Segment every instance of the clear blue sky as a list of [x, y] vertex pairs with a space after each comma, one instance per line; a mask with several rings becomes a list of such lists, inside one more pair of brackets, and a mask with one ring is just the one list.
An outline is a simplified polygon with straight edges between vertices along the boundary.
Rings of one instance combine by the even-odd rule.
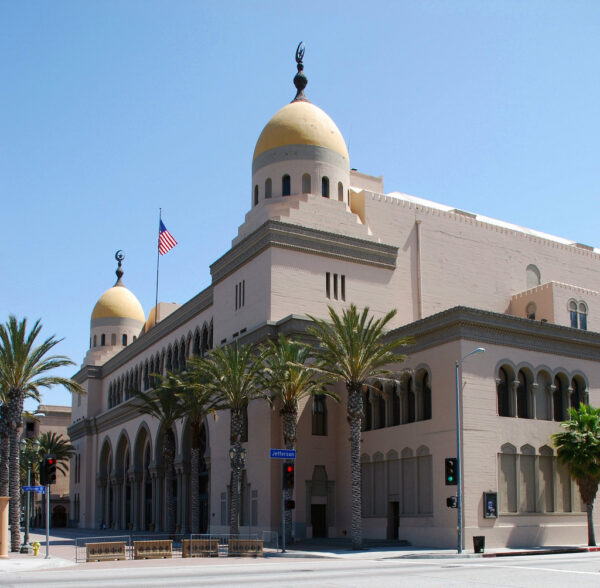
[[[56, 349], [80, 364], [88, 346], [90, 313], [98, 297], [115, 282], [114, 251], [126, 250], [124, 283], [138, 296], [147, 314], [154, 302], [158, 208], [179, 245], [161, 260], [161, 300], [183, 302], [210, 284], [209, 265], [227, 251], [250, 205], [252, 152], [259, 133], [272, 114], [293, 98], [294, 52], [299, 40], [306, 42], [307, 97], [331, 114], [348, 142], [352, 168], [385, 177], [385, 187], [596, 246], [600, 221], [600, 1], [467, 1], [229, 1], [5, 1], [0, 3], [0, 190], [3, 212], [0, 303], [0, 321], [10, 313], [44, 321], [43, 334], [66, 338]], [[70, 404], [69, 394], [57, 389], [44, 395], [46, 403]]]

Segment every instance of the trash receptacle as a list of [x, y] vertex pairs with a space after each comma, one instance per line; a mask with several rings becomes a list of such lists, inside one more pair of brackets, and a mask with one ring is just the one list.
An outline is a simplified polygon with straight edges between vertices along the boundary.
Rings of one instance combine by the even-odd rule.
[[473, 536], [473, 544], [474, 552], [477, 553], [483, 553], [485, 548], [485, 537], [483, 536]]

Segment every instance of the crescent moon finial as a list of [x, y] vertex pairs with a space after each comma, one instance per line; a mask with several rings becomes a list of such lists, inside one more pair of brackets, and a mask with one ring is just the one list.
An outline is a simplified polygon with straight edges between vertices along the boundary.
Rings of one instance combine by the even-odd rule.
[[116, 271], [117, 279], [115, 286], [121, 286], [122, 282], [121, 280], [124, 273], [122, 269], [122, 262], [125, 258], [125, 254], [123, 250], [118, 250], [115, 254], [115, 258], [118, 262], [118, 266]]
[[297, 92], [293, 102], [298, 101], [308, 101], [304, 93], [304, 89], [307, 84], [307, 78], [303, 71], [304, 68], [303, 59], [305, 52], [305, 44], [301, 41], [297, 46], [295, 58], [297, 65], [297, 72], [294, 78], [294, 84], [297, 90]]

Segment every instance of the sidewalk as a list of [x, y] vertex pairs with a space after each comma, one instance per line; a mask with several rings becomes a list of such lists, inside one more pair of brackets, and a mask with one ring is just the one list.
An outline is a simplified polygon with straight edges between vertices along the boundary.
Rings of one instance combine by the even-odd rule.
[[490, 548], [484, 553], [477, 554], [468, 549], [459, 555], [455, 549], [436, 549], [394, 545], [387, 546], [378, 545], [355, 551], [344, 545], [323, 543], [303, 542], [294, 545], [284, 553], [277, 550], [265, 549], [265, 558], [188, 558], [175, 557], [171, 559], [111, 561], [102, 562], [76, 563], [74, 542], [75, 538], [103, 534], [93, 530], [83, 530], [63, 529], [50, 537], [50, 557], [46, 559], [45, 536], [35, 531], [30, 533], [31, 541], [39, 541], [41, 545], [38, 557], [30, 554], [9, 553], [9, 559], [0, 560], [0, 573], [21, 572], [71, 567], [76, 568], [112, 568], [120, 567], [155, 566], [220, 565], [233, 563], [248, 564], [259, 561], [275, 561], [283, 558], [298, 559], [340, 559], [363, 560], [404, 559], [453, 559], [557, 554], [564, 553], [600, 552], [600, 547], [574, 546], [548, 546], [536, 548]]

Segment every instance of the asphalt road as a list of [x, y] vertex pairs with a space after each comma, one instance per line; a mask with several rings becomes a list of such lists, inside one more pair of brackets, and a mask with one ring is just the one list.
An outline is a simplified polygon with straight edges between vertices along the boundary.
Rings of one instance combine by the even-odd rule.
[[95, 569], [77, 567], [61, 569], [3, 574], [0, 578], [0, 585], [4, 587], [68, 588], [72, 586], [90, 588], [110, 586], [128, 587], [179, 586], [226, 586], [261, 587], [270, 586], [367, 587], [407, 586], [428, 587], [478, 586], [493, 587], [528, 587], [541, 585], [545, 588], [572, 586], [579, 588], [600, 586], [600, 553], [468, 559], [424, 559], [418, 560], [401, 558], [317, 560], [301, 559], [244, 560], [222, 565], [202, 565], [202, 561], [187, 566], [169, 564], [146, 567], [121, 567], [117, 562], [109, 568]]

